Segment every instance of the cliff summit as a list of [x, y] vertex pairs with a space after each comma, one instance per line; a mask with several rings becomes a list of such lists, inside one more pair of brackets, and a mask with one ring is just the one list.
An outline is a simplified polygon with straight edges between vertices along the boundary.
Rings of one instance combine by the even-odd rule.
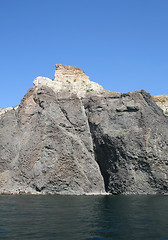
[[95, 95], [102, 95], [105, 90], [97, 83], [90, 81], [88, 76], [85, 75], [84, 71], [76, 67], [72, 67], [67, 65], [57, 64], [56, 65], [55, 75], [54, 79], [47, 78], [45, 77], [37, 77], [33, 82], [35, 86], [39, 86], [41, 85], [51, 87], [54, 92], [58, 93], [64, 91], [70, 94], [74, 94], [81, 98], [82, 97], [86, 97], [88, 94], [93, 93]]

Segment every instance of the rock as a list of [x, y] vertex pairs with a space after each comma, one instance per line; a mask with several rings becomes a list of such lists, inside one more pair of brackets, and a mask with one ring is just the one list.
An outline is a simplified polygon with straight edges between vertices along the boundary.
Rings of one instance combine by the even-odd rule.
[[163, 110], [164, 114], [168, 116], [168, 95], [154, 95], [156, 96], [152, 96], [152, 97], [158, 106]]
[[[168, 118], [164, 116], [162, 112], [152, 99], [150, 95], [144, 91], [138, 91], [133, 93], [124, 94], [117, 98], [113, 97], [105, 98], [97, 98], [86, 100], [85, 104], [91, 132], [94, 144], [95, 157], [100, 167], [101, 172], [104, 178], [105, 186], [106, 191], [115, 194], [146, 194], [163, 193], [168, 191], [168, 131], [167, 127], [168, 123]], [[100, 107], [98, 106], [103, 106], [101, 111], [97, 111]], [[131, 106], [131, 108], [127, 108], [126, 106]]]
[[7, 113], [7, 111], [14, 110], [15, 110], [19, 107], [17, 106], [13, 107], [3, 108], [0, 109], [0, 115], [3, 114]]
[[105, 192], [103, 179], [98, 165], [94, 157], [93, 145], [88, 122], [81, 100], [77, 97], [69, 99], [57, 98], [55, 93], [52, 89], [45, 86], [31, 88], [21, 102], [18, 109], [9, 111], [1, 117], [0, 122], [1, 128], [0, 141], [1, 171], [2, 177], [7, 170], [9, 174], [5, 178], [0, 177], [2, 189], [6, 192], [7, 190], [13, 193], [21, 192], [60, 193], [73, 194], [96, 193], [101, 193]]
[[47, 86], [51, 88], [54, 92], [58, 94], [64, 92], [70, 93], [69, 94], [68, 98], [69, 97], [74, 94], [78, 96], [79, 98], [84, 97], [91, 95], [95, 95], [95, 96], [99, 95], [101, 96], [105, 91], [102, 86], [101, 86], [97, 83], [90, 81], [88, 76], [85, 75], [84, 71], [76, 67], [66, 66], [67, 65], [56, 64], [55, 78], [54, 79], [50, 79], [45, 77], [37, 77], [33, 82], [35, 86]]
[[[90, 81], [83, 71], [75, 67], [65, 66], [58, 64], [56, 68], [55, 76], [54, 80], [47, 78], [39, 77], [34, 80], [35, 86], [29, 90], [22, 100], [18, 108], [11, 108], [7, 110], [0, 110], [0, 193], [8, 193], [21, 194], [25, 193], [38, 194], [44, 194], [48, 193], [53, 194], [103, 194], [106, 192], [114, 194], [144, 194], [167, 193], [168, 189], [168, 119], [154, 101], [150, 95], [143, 90], [132, 93], [112, 93], [104, 89], [96, 83]], [[87, 92], [88, 87], [93, 89], [93, 91]]]

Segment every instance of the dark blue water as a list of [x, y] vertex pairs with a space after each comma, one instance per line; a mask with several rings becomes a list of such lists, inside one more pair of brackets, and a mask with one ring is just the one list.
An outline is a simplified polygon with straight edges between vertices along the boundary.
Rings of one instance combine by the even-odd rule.
[[49, 239], [68, 240], [85, 239], [89, 240], [104, 239], [125, 240], [130, 239], [137, 240], [141, 239], [145, 240], [164, 239], [168, 239], [168, 196], [0, 196], [0, 239], [23, 239], [21, 240], [30, 239]]

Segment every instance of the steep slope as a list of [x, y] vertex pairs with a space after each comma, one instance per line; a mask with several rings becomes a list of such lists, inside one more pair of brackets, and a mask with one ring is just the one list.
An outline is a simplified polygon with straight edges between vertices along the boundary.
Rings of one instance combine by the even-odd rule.
[[105, 186], [106, 190], [114, 194], [139, 194], [146, 193], [144, 194], [162, 193], [168, 191], [168, 117], [164, 116], [162, 110], [158, 107], [149, 94], [142, 90], [132, 93], [122, 94], [105, 98], [93, 98], [85, 101], [85, 106], [89, 121], [90, 129], [92, 134], [96, 159], [100, 166], [101, 171], [104, 178]]
[[15, 192], [19, 191], [23, 192], [64, 193], [73, 194], [91, 193], [99, 193], [104, 192], [104, 183], [97, 163], [94, 158], [92, 138], [90, 134], [88, 122], [83, 106], [79, 98], [75, 97], [70, 99], [65, 99], [64, 95], [58, 99], [52, 89], [45, 86], [39, 87], [35, 87], [29, 90], [22, 101], [19, 107], [16, 111], [12, 110], [1, 116], [1, 132], [0, 136], [1, 164], [1, 172], [0, 179], [1, 189], [3, 192], [7, 190], [11, 192]]
[[83, 71], [75, 67], [59, 65], [56, 65], [55, 79], [39, 77], [34, 80], [34, 87], [30, 89], [23, 99], [18, 107], [0, 110], [0, 193], [43, 193], [76, 194], [93, 193], [98, 194], [108, 192], [115, 194], [167, 193], [168, 189], [168, 118], [164, 115], [162, 110], [158, 107], [149, 94], [142, 90], [132, 93], [123, 94], [110, 92], [105, 90], [98, 84], [90, 81]]

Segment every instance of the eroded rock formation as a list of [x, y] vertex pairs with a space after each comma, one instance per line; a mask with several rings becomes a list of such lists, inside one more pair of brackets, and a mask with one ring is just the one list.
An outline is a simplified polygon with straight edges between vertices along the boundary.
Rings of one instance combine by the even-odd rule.
[[168, 193], [168, 118], [153, 100], [151, 96], [143, 90], [125, 94], [117, 93], [113, 93], [105, 90], [98, 84], [90, 81], [83, 71], [75, 67], [59, 65], [56, 65], [55, 79], [39, 77], [34, 80], [34, 87], [30, 89], [21, 102], [18, 108], [12, 108], [7, 111], [1, 110], [0, 119], [0, 193], [47, 193], [76, 194], [93, 193], [98, 194], [108, 192], [114, 194], [141, 194]]
[[168, 95], [153, 95], [152, 97], [158, 106], [163, 110], [164, 114], [168, 116]]

